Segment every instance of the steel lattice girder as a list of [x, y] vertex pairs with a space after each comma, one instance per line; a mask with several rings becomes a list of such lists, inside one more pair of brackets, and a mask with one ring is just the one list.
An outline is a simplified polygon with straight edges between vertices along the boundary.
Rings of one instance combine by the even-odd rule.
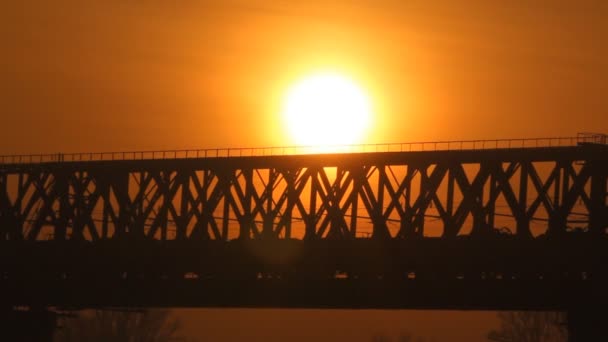
[[604, 234], [607, 226], [606, 210], [606, 146], [580, 146], [552, 148], [484, 151], [421, 152], [199, 159], [191, 160], [157, 160], [37, 164], [5, 166], [0, 173], [0, 219], [4, 240], [86, 239], [95, 240], [122, 236], [155, 238], [160, 240], [257, 238], [268, 237], [315, 239], [319, 238], [348, 239], [364, 236], [376, 238], [404, 238], [420, 236], [439, 236], [450, 238], [461, 235], [479, 236], [495, 233], [500, 221], [508, 221], [506, 228], [517, 235], [526, 237], [564, 232], [572, 225]]

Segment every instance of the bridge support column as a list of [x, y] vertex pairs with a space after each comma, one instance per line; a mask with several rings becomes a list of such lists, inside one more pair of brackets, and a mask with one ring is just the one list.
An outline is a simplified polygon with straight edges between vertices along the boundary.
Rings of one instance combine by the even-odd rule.
[[596, 307], [580, 307], [571, 309], [567, 311], [568, 336], [568, 342], [599, 341], [608, 341], [608, 311], [602, 310]]
[[39, 310], [16, 310], [12, 308], [0, 309], [0, 335], [3, 341], [27, 342], [31, 341], [52, 342], [54, 333], [56, 326], [56, 314], [45, 309]]
[[590, 194], [591, 206], [589, 214], [589, 230], [595, 233], [601, 234], [605, 234], [605, 231], [608, 227], [608, 215], [607, 211], [608, 207], [607, 205], [608, 197], [607, 189], [608, 185], [608, 168], [604, 162], [594, 162], [589, 165], [592, 171], [591, 180], [591, 189]]

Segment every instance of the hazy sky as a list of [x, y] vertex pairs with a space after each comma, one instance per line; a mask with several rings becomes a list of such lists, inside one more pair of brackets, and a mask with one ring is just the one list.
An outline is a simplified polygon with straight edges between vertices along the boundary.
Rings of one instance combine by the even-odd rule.
[[279, 145], [290, 144], [280, 119], [281, 96], [292, 82], [318, 68], [331, 68], [352, 77], [370, 92], [376, 113], [374, 127], [368, 142], [574, 135], [580, 131], [608, 132], [608, 19], [607, 1], [435, 1], [268, 1], [178, 1], [143, 0], [37, 1], [24, 0], [5, 3], [0, 14], [0, 72], [2, 76], [0, 153], [53, 152]]

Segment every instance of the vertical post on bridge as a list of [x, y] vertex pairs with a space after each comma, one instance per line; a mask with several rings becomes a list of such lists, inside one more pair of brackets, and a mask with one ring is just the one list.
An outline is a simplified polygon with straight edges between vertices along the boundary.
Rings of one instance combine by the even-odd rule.
[[109, 178], [110, 179], [111, 189], [115, 196], [118, 208], [118, 221], [115, 228], [115, 236], [124, 237], [128, 234], [133, 235], [131, 231], [137, 228], [133, 226], [133, 207], [130, 200], [129, 193], [129, 171], [114, 171]]
[[51, 192], [59, 203], [59, 209], [55, 218], [53, 240], [64, 240], [66, 239], [69, 216], [71, 216], [71, 207], [69, 199], [69, 195], [68, 172], [63, 168], [57, 168], [54, 173], [54, 183], [52, 192]]
[[[484, 205], [484, 190], [489, 177], [486, 176], [489, 166], [485, 163], [480, 163], [478, 172], [471, 184], [470, 189], [470, 194], [472, 197], [470, 204], [470, 208], [473, 219], [473, 226], [471, 234], [484, 234], [488, 232], [486, 230], [487, 226], [486, 208]], [[490, 186], [494, 186], [491, 183]]]
[[[264, 191], [265, 201], [265, 207], [263, 211], [263, 225], [262, 232], [263, 236], [272, 238], [276, 237], [273, 230], [274, 226], [274, 218], [275, 214], [273, 209], [274, 201], [273, 197], [275, 184], [277, 177], [277, 170], [270, 168], [268, 171], [268, 178], [266, 186]], [[255, 203], [254, 206], [255, 207], [262, 204]], [[252, 186], [253, 188], [253, 181]]]
[[528, 161], [521, 161], [520, 164], [520, 170], [518, 208], [518, 215], [516, 216], [517, 224], [517, 236], [526, 238], [531, 236], [530, 229], [530, 223], [531, 217], [526, 210], [528, 209], [527, 204], [529, 168], [530, 166]]
[[[242, 176], [244, 177], [245, 185], [245, 190], [244, 197], [241, 199], [242, 203], [242, 207], [243, 211], [242, 216], [239, 221], [239, 227], [240, 231], [239, 236], [240, 239], [249, 239], [253, 231], [254, 221], [252, 202], [253, 202], [253, 194], [255, 190], [253, 183], [253, 168], [247, 168], [242, 170]], [[239, 182], [236, 178], [234, 182]]]
[[9, 217], [11, 216], [12, 206], [10, 202], [8, 193], [7, 188], [7, 184], [8, 178], [7, 174], [2, 173], [0, 176], [0, 240], [4, 240], [8, 238], [10, 229]]
[[305, 223], [305, 231], [304, 240], [311, 240], [316, 238], [316, 226], [317, 204], [317, 198], [318, 186], [316, 180], [318, 178], [319, 168], [309, 168], [310, 189], [309, 208], [309, 212], [306, 216]]
[[286, 182], [286, 189], [287, 203], [285, 212], [283, 214], [284, 218], [285, 236], [286, 239], [290, 239], [292, 231], [292, 215], [293, 209], [296, 204], [298, 200], [298, 194], [295, 187], [296, 175], [300, 174], [299, 172], [293, 169], [287, 169], [282, 172]]
[[372, 219], [373, 225], [372, 238], [377, 239], [388, 239], [391, 237], [384, 216], [384, 208], [385, 186], [390, 183], [386, 174], [386, 165], [378, 165], [377, 168], [378, 172], [377, 187], [377, 195], [376, 204], [373, 210], [372, 215], [373, 213]]
[[486, 229], [490, 229], [484, 233], [492, 232], [496, 225], [495, 222], [496, 202], [499, 195], [498, 183], [497, 179], [497, 175], [502, 167], [499, 162], [492, 162], [489, 166], [490, 170], [489, 187], [489, 196], [487, 204], [484, 211], [484, 215], [486, 227]]
[[[8, 184], [9, 180], [9, 176], [3, 172], [0, 176], [0, 240], [15, 240], [22, 237], [22, 225], [19, 221], [16, 207], [20, 206], [16, 203], [11, 203]], [[19, 175], [19, 188], [21, 188], [22, 180], [22, 175]]]
[[415, 229], [413, 225], [413, 221], [414, 211], [412, 207], [412, 180], [419, 171], [412, 165], [408, 165], [407, 168], [406, 176], [404, 180], [405, 183], [404, 187], [405, 191], [404, 194], [403, 206], [404, 214], [401, 220], [400, 230], [398, 236], [402, 237], [411, 237], [415, 235]]
[[353, 177], [351, 193], [350, 192], [351, 210], [351, 218], [349, 230], [352, 238], [357, 238], [357, 222], [359, 199], [360, 193], [362, 185], [363, 169], [351, 167], [349, 171]]
[[419, 199], [414, 203], [422, 203], [417, 209], [417, 211], [414, 215], [414, 228], [416, 232], [415, 236], [416, 235], [420, 237], [424, 236], [425, 230], [424, 232], [426, 210], [431, 202], [429, 201], [425, 203], [425, 201], [421, 201], [419, 202], [420, 198], [423, 198], [429, 194], [429, 184], [428, 169], [430, 165], [426, 164], [419, 167], [420, 177], [419, 191], [418, 193]]
[[591, 170], [591, 180], [589, 218], [589, 230], [594, 233], [605, 234], [608, 227], [608, 204], [607, 206], [608, 196], [607, 189], [608, 185], [607, 181], [608, 177], [608, 166], [606, 161], [593, 160], [588, 162], [588, 166]]
[[448, 178], [447, 183], [446, 206], [446, 217], [444, 221], [444, 236], [455, 236], [457, 233], [457, 228], [454, 221], [454, 205], [455, 199], [454, 195], [455, 185], [455, 178], [453, 169], [453, 165], [450, 165], [447, 174]]

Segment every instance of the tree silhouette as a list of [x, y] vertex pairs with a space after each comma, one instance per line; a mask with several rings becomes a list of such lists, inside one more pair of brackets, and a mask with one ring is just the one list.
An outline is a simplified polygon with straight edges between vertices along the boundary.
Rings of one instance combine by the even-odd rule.
[[171, 316], [169, 310], [120, 311], [112, 310], [94, 310], [82, 312], [75, 317], [62, 317], [59, 322], [60, 326], [53, 341], [60, 342], [86, 341], [95, 342], [113, 341], [118, 342], [157, 342], [184, 341], [175, 335], [180, 327], [180, 322]]
[[503, 312], [497, 313], [501, 323], [500, 329], [491, 331], [487, 336], [490, 341], [503, 342], [559, 342], [567, 340], [567, 330], [564, 324], [565, 320], [565, 314], [560, 312], [528, 312]]

